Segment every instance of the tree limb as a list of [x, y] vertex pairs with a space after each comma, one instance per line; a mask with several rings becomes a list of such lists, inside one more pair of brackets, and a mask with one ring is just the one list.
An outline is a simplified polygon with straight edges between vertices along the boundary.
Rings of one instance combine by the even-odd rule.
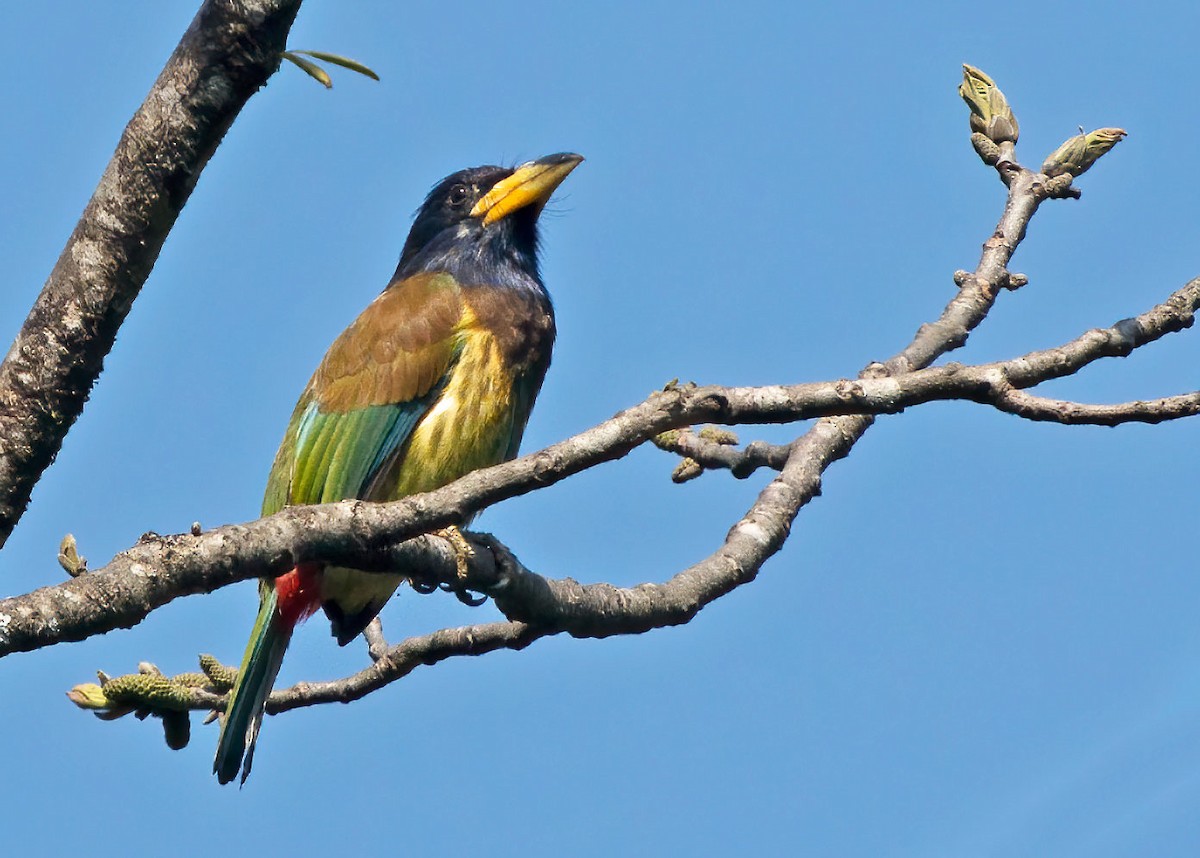
[[[710, 420], [733, 423], [787, 422], [835, 414], [789, 447], [783, 470], [797, 453], [823, 464], [814, 472], [816, 480], [831, 460], [824, 449], [840, 448], [840, 434], [860, 435], [876, 414], [892, 413], [928, 401], [963, 399], [1004, 407], [1017, 389], [1070, 374], [1101, 358], [1122, 355], [1190, 325], [1200, 301], [1199, 277], [1145, 313], [1105, 329], [1094, 329], [1063, 345], [1004, 361], [976, 366], [953, 364], [894, 375], [796, 385], [744, 388], [673, 386], [587, 431], [520, 459], [473, 473], [436, 491], [386, 504], [346, 501], [334, 504], [291, 507], [265, 519], [203, 532], [164, 537], [150, 534], [98, 571], [0, 602], [0, 655], [34, 649], [137, 624], [151, 611], [182, 595], [209, 592], [237, 581], [281, 574], [299, 561], [315, 559], [369, 571], [424, 569], [433, 583], [454, 583], [453, 554], [438, 555], [440, 540], [405, 540], [451, 523], [499, 501], [544, 487], [602, 462], [616, 459], [664, 431]], [[487, 566], [489, 552], [478, 552], [465, 586], [497, 597], [498, 572]], [[521, 613], [509, 599], [510, 618], [555, 622], [547, 615]], [[599, 614], [621, 606], [628, 596], [616, 594], [595, 609]], [[583, 604], [583, 596], [568, 589], [553, 597]], [[586, 634], [593, 617], [562, 629]], [[1168, 404], [1176, 417], [1196, 412]], [[532, 596], [545, 591], [544, 582], [525, 591]], [[931, 324], [920, 329], [925, 335], [944, 329]], [[874, 364], [863, 374], [871, 376], [883, 365]], [[951, 327], [950, 336], [966, 335]]]
[[242, 107], [275, 71], [301, 0], [206, 0], [142, 104], [129, 123], [96, 190], [0, 368], [0, 546], [26, 509], [32, 489], [57, 453], [68, 430], [80, 414], [118, 330], [153, 267], [164, 242], [206, 164]]

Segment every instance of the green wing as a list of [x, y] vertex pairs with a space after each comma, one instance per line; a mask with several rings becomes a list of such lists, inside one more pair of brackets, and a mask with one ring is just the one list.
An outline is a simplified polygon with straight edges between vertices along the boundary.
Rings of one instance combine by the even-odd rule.
[[271, 471], [262, 509], [267, 515], [289, 505], [329, 502], [363, 496], [374, 478], [401, 450], [418, 422], [436, 400], [462, 350], [463, 308], [459, 286], [448, 274], [419, 275], [391, 286], [335, 341], [298, 402]]

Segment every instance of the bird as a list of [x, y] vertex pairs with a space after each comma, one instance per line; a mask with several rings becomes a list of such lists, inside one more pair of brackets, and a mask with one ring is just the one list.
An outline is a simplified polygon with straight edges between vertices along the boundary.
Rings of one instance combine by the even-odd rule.
[[[298, 400], [270, 471], [262, 507], [264, 517], [289, 506], [345, 500], [389, 501], [436, 489], [474, 470], [514, 458], [550, 361], [556, 331], [552, 302], [540, 276], [538, 219], [550, 196], [584, 158], [574, 153], [558, 153], [512, 167], [484, 166], [454, 172], [434, 186], [418, 210], [389, 284], [331, 345]], [[286, 574], [259, 582], [260, 607], [222, 722], [213, 769], [221, 785], [249, 775], [265, 705], [296, 625], [323, 608], [338, 643], [343, 646], [362, 633], [406, 576], [372, 573], [303, 561]]]

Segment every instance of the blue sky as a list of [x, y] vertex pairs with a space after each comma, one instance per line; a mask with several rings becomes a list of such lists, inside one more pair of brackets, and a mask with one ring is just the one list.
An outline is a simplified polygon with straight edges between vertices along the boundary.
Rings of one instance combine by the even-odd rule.
[[[992, 73], [1018, 111], [1022, 160], [1034, 165], [1079, 127], [1122, 126], [1131, 136], [1079, 182], [1084, 199], [1044, 206], [1014, 262], [1031, 285], [1006, 296], [955, 359], [979, 363], [1051, 345], [1149, 308], [1198, 272], [1199, 171], [1190, 164], [1199, 130], [1187, 76], [1200, 14], [1191, 4], [1006, 5], [1003, 14], [959, 4], [458, 4], [312, 3], [301, 11], [290, 46], [346, 53], [376, 68], [381, 84], [339, 73], [331, 93], [287, 67], [250, 103], [205, 172], [120, 336], [90, 403], [0, 559], [0, 593], [16, 593], [61, 580], [55, 546], [69, 530], [95, 567], [148, 531], [173, 532], [254, 518], [270, 461], [297, 394], [330, 341], [387, 282], [414, 210], [431, 184], [455, 169], [573, 149], [586, 156], [544, 219], [544, 275], [556, 301], [561, 339], [524, 444], [529, 451], [592, 425], [675, 377], [740, 385], [844, 377], [900, 348], [952, 296], [952, 271], [972, 267], [1002, 208], [1003, 187], [972, 153], [957, 85], [963, 60]], [[1196, 423], [1099, 429], [1031, 425], [971, 404], [943, 404], [880, 420], [797, 520], [791, 541], [754, 583], [712, 606], [686, 627], [603, 641], [545, 640], [524, 651], [438, 664], [349, 707], [319, 707], [267, 720], [248, 787], [219, 789], [209, 772], [217, 728], [195, 725], [188, 750], [168, 752], [156, 724], [98, 721], [69, 705], [62, 693], [100, 668], [118, 674], [149, 658], [170, 673], [193, 668], [198, 651], [237, 661], [257, 605], [252, 583], [171, 604], [134, 629], [0, 663], [0, 819], [13, 852], [84, 843], [94, 857], [134, 852], [295, 854], [361, 848], [401, 854], [1095, 856], [1196, 854], [1200, 792], [1200, 583], [1194, 570]], [[133, 3], [0, 4], [0, 41], [8, 73], [3, 116], [0, 337], [15, 334], [130, 117], [192, 16], [191, 3]], [[670, 484], [671, 458], [648, 450], [489, 512], [480, 520], [540, 573], [627, 584], [663, 579], [712, 550], [764, 482], [711, 474], [683, 487]], [[1200, 338], [1187, 332], [1046, 389], [1090, 402], [1145, 398], [1195, 389]], [[364, 664], [364, 647], [337, 648], [315, 619], [295, 639], [281, 681], [338, 677]], [[497, 615], [405, 591], [383, 614], [389, 639]], [[741, 434], [781, 441], [789, 432], [770, 427]]]

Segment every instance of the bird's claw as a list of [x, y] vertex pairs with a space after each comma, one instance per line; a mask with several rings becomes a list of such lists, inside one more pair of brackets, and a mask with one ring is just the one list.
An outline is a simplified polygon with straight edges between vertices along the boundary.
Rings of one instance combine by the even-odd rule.
[[452, 525], [437, 531], [433, 534], [447, 540], [455, 554], [456, 570], [457, 577], [461, 581], [465, 581], [469, 574], [469, 561], [474, 555], [474, 551], [459, 529]]
[[458, 528], [451, 526], [434, 532], [433, 535], [443, 538], [449, 543], [455, 555], [456, 575], [457, 583], [430, 583], [410, 581], [413, 590], [424, 595], [439, 590], [454, 594], [459, 601], [468, 606], [476, 607], [486, 602], [487, 596], [472, 596], [465, 585], [469, 576], [469, 568], [470, 560], [475, 554], [474, 550]]

